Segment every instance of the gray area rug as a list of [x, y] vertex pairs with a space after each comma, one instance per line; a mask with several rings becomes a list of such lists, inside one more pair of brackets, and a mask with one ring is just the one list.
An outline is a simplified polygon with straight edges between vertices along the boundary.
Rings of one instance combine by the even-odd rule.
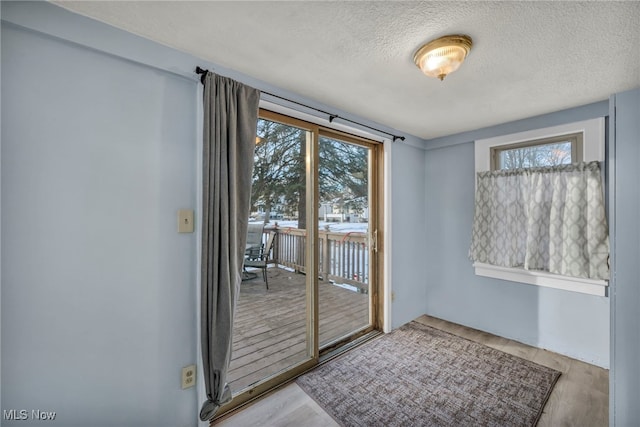
[[390, 333], [354, 349], [298, 378], [296, 382], [342, 426], [475, 426], [535, 426], [560, 372], [486, 346], [413, 321]]

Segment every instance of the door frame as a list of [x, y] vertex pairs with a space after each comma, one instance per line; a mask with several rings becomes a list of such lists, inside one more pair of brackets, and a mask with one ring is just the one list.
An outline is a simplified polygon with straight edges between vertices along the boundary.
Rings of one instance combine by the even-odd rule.
[[[336, 348], [343, 347], [346, 351], [350, 346], [346, 345], [357, 341], [367, 334], [384, 330], [385, 297], [384, 286], [385, 233], [384, 206], [384, 156], [385, 152], [383, 144], [368, 138], [298, 118], [266, 108], [259, 108], [259, 118], [289, 125], [308, 131], [306, 143], [306, 194], [307, 216], [307, 237], [305, 242], [307, 273], [306, 280], [307, 290], [306, 294], [307, 326], [306, 331], [308, 359], [293, 365], [288, 369], [263, 380], [235, 395], [231, 401], [221, 407], [218, 415], [214, 419], [224, 417], [257, 398], [289, 382], [323, 362], [328, 354], [335, 356]], [[377, 234], [377, 252], [369, 252], [375, 268], [370, 273], [371, 306], [370, 311], [370, 326], [348, 337], [335, 342], [329, 347], [319, 348], [318, 295], [318, 276], [319, 257], [317, 241], [319, 221], [319, 187], [317, 170], [319, 166], [319, 139], [321, 135], [370, 148], [371, 158], [369, 175], [370, 189], [369, 209], [375, 219]]]
[[[319, 136], [326, 137], [367, 148], [370, 152], [368, 177], [369, 187], [369, 198], [368, 202], [370, 215], [369, 222], [369, 228], [371, 235], [376, 234], [375, 242], [370, 242], [369, 247], [370, 267], [369, 275], [370, 279], [369, 287], [371, 304], [369, 316], [369, 327], [361, 330], [344, 339], [337, 340], [320, 350], [321, 356], [334, 351], [336, 347], [342, 346], [374, 330], [382, 331], [384, 322], [383, 308], [384, 304], [383, 280], [384, 274], [384, 205], [384, 166], [383, 162], [384, 156], [384, 149], [383, 144], [372, 140], [345, 132], [320, 126]], [[375, 244], [375, 250], [370, 249]]]

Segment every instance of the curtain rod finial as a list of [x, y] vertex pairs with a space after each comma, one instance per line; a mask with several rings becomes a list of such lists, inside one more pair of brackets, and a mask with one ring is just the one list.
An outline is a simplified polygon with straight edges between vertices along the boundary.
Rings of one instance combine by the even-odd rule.
[[200, 66], [196, 66], [195, 73], [200, 74], [201, 74], [200, 80], [202, 84], [204, 84], [206, 75], [209, 70], [201, 68]]

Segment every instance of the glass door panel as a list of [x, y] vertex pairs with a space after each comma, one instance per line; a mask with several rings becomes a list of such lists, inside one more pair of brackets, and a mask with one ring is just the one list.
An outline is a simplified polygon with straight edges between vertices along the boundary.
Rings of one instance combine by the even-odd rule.
[[380, 146], [359, 138], [329, 130], [310, 123], [261, 109], [257, 130], [249, 224], [244, 268], [234, 317], [232, 353], [227, 380], [235, 397], [222, 411], [229, 410], [313, 367], [323, 354], [373, 329], [379, 320], [377, 294], [377, 254], [374, 250], [378, 223], [379, 179]]
[[372, 296], [371, 287], [373, 270], [371, 265], [370, 242], [375, 229], [375, 210], [371, 208], [372, 174], [372, 149], [339, 136], [333, 137], [321, 133], [319, 140], [319, 167], [318, 176], [319, 198], [319, 231], [318, 235], [319, 271], [318, 295], [319, 305], [319, 338], [320, 348], [327, 347], [360, 331], [370, 329], [372, 325]]
[[[229, 367], [228, 379], [234, 395], [306, 361], [314, 359], [310, 343], [307, 302], [308, 287], [305, 272], [307, 215], [306, 153], [311, 144], [313, 132], [281, 122], [260, 119], [258, 123], [258, 135], [255, 151], [247, 250], [245, 254], [245, 266], [234, 319], [232, 359]], [[271, 238], [272, 246], [268, 254], [265, 250]], [[267, 268], [261, 268], [261, 261], [266, 263]]]

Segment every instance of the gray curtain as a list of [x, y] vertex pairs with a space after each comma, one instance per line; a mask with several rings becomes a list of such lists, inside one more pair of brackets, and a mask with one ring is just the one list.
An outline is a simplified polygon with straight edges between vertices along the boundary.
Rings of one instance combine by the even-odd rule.
[[478, 173], [472, 241], [469, 256], [474, 261], [498, 266], [540, 270], [566, 276], [607, 280], [609, 276], [608, 260], [609, 250], [608, 231], [599, 163], [591, 162], [551, 167], [494, 171]]
[[251, 185], [260, 92], [236, 81], [207, 72], [204, 78], [203, 196], [202, 234], [201, 315], [201, 339], [204, 377], [207, 399], [200, 412], [200, 418], [204, 421], [212, 419], [220, 407], [231, 399], [231, 391], [226, 378], [231, 355], [233, 319], [240, 283], [250, 206]]

